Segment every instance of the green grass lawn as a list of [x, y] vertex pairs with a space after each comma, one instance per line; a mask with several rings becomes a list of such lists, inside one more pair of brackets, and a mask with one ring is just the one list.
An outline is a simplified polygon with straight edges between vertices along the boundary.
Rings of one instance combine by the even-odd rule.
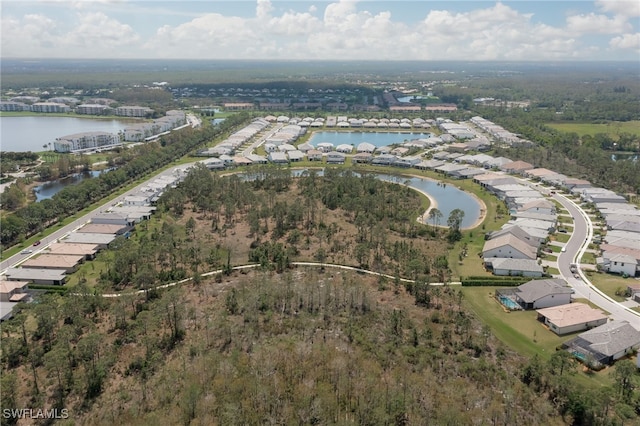
[[563, 243], [567, 243], [571, 237], [568, 233], [558, 233], [552, 237], [555, 241]]
[[614, 274], [591, 272], [587, 272], [588, 279], [600, 290], [614, 300], [621, 302], [627, 300], [622, 296], [616, 295], [616, 292], [625, 291], [628, 285], [639, 282], [630, 278], [624, 278]]
[[547, 274], [554, 275], [558, 275], [560, 274], [559, 269], [552, 267], [547, 267], [546, 272]]
[[582, 256], [581, 263], [592, 264], [596, 264], [596, 255], [592, 253], [587, 252]]
[[636, 121], [620, 122], [612, 122], [599, 124], [589, 123], [546, 123], [546, 125], [559, 131], [570, 133], [576, 133], [580, 136], [602, 134], [606, 134], [615, 139], [617, 138], [619, 133], [629, 133], [640, 137], [640, 120], [634, 120]]
[[[537, 315], [535, 311], [525, 311], [505, 312], [501, 304], [495, 300], [494, 295], [496, 287], [463, 287], [464, 303], [474, 314], [480, 318], [481, 322], [488, 325], [495, 337], [520, 354], [527, 356], [539, 355], [545, 362], [556, 350], [558, 346], [574, 337], [579, 333], [558, 336], [549, 330], [537, 320]], [[579, 373], [572, 377], [589, 387], [611, 384], [610, 373], [611, 368], [606, 368], [600, 372], [587, 374]]]

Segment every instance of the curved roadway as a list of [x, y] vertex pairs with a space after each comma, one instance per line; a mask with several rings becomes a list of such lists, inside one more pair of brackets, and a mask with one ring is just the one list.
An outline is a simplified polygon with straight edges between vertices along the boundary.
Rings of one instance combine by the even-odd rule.
[[587, 214], [572, 200], [560, 194], [554, 194], [550, 196], [568, 210], [574, 221], [574, 231], [565, 246], [565, 251], [560, 253], [557, 260], [559, 272], [575, 291], [576, 296], [584, 298], [610, 314], [611, 318], [617, 320], [626, 320], [635, 328], [640, 330], [640, 313], [626, 307], [615, 301], [595, 287], [581, 269], [576, 268], [580, 278], [575, 278], [570, 269], [572, 263], [578, 264], [586, 250], [593, 236], [593, 225]]

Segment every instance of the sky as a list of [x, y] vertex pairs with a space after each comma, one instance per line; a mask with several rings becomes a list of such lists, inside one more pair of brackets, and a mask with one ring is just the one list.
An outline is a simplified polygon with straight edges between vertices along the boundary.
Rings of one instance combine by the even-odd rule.
[[390, 60], [548, 61], [569, 60], [619, 60], [640, 62], [640, 0], [573, 0], [433, 1], [429, 0], [391, 1], [236, 0], [232, 1], [205, 0], [193, 1], [115, 0], [1, 0], [0, 58], [164, 59]]

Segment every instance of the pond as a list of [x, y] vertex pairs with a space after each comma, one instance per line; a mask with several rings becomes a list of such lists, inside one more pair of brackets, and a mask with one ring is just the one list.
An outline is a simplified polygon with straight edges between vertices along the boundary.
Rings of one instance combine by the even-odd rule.
[[36, 201], [39, 201], [52, 198], [55, 194], [70, 185], [74, 185], [79, 183], [86, 179], [96, 177], [103, 173], [112, 169], [105, 169], [107, 170], [91, 171], [79, 173], [57, 180], [46, 182], [41, 185], [34, 188], [34, 192], [36, 197]]
[[333, 143], [335, 147], [341, 144], [353, 145], [354, 147], [363, 142], [367, 142], [372, 144], [377, 147], [381, 147], [396, 144], [401, 144], [416, 139], [427, 139], [434, 135], [430, 133], [394, 132], [381, 132], [377, 130], [374, 132], [348, 132], [324, 131], [314, 132], [308, 141], [315, 147], [320, 143], [326, 142]]
[[[468, 228], [472, 226], [480, 219], [482, 212], [482, 208], [480, 203], [475, 197], [464, 191], [452, 185], [429, 179], [415, 176], [403, 176], [387, 174], [377, 174], [376, 172], [375, 177], [384, 181], [400, 184], [407, 184], [412, 188], [428, 195], [438, 209], [442, 214], [440, 225], [446, 225], [447, 220], [451, 212], [456, 209], [460, 209], [465, 213], [461, 224], [461, 228]], [[296, 170], [292, 172], [294, 176], [299, 176], [307, 170]], [[319, 170], [317, 174], [322, 175], [322, 171]], [[428, 216], [424, 218], [428, 221]]]

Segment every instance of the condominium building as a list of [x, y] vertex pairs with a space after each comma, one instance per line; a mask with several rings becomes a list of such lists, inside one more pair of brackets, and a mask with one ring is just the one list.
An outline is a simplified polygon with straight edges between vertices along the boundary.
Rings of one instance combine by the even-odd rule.
[[35, 112], [50, 113], [63, 113], [70, 112], [70, 107], [66, 104], [50, 102], [38, 102], [31, 105], [31, 111]]
[[115, 115], [119, 116], [134, 117], [144, 117], [154, 112], [151, 108], [138, 106], [120, 106], [115, 109]]
[[105, 132], [85, 132], [61, 137], [56, 139], [54, 143], [54, 148], [56, 152], [70, 152], [94, 148], [112, 146], [120, 143], [120, 137], [116, 134]]
[[76, 114], [99, 115], [103, 115], [108, 114], [112, 109], [106, 105], [100, 104], [83, 104], [77, 106], [75, 110]]

